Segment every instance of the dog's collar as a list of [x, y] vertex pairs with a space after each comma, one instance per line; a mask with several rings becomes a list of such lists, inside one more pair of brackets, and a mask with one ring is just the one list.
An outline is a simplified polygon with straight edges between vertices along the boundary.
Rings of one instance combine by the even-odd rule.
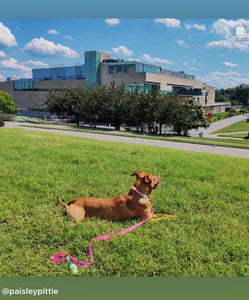
[[138, 189], [137, 190], [135, 186], [133, 186], [132, 185], [131, 190], [135, 191], [138, 195], [148, 200], [149, 201], [151, 200], [144, 194], [142, 194]]

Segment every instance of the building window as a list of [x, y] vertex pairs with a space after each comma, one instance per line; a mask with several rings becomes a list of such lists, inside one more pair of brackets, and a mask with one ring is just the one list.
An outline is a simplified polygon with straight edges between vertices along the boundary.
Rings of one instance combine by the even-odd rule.
[[117, 65], [117, 73], [123, 72], [123, 65]]
[[109, 65], [109, 74], [115, 74], [116, 73], [115, 70], [115, 66], [111, 65], [110, 67]]
[[21, 80], [19, 81], [14, 81], [14, 89], [15, 91], [20, 90], [18, 91], [24, 90], [28, 91], [29, 90], [35, 90], [36, 88], [36, 81], [25, 80]]
[[122, 73], [134, 73], [135, 71], [135, 64], [116, 64], [114, 65], [109, 65], [109, 74]]
[[135, 71], [135, 65], [133, 64], [126, 64], [128, 65], [124, 65], [124, 73], [134, 73]]

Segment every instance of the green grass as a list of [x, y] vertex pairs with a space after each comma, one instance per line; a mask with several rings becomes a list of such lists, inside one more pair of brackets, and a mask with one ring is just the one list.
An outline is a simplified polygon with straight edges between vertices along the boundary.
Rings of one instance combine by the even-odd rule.
[[50, 261], [50, 257], [58, 252], [65, 252], [80, 260], [88, 261], [88, 245], [90, 240], [96, 236], [121, 230], [139, 221], [139, 219], [111, 222], [96, 218], [83, 220], [76, 225], [66, 216], [64, 208], [56, 202], [57, 194], [65, 201], [78, 197], [113, 197], [127, 192], [135, 179], [128, 175], [135, 170], [145, 171], [161, 176], [161, 186], [152, 193], [152, 204], [156, 213], [166, 213], [178, 215], [177, 220], [162, 220], [155, 222], [151, 221], [129, 233], [112, 239], [93, 243], [94, 263], [90, 268], [79, 268], [79, 276], [249, 276], [249, 246], [248, 242], [249, 210], [248, 198], [249, 160], [246, 159], [170, 150], [161, 148], [104, 142], [15, 129], [1, 128], [0, 133], [1, 168], [0, 177], [1, 182], [0, 193], [0, 276], [70, 276], [66, 264], [56, 264]]
[[248, 138], [248, 133], [239, 133], [235, 134], [226, 134], [220, 135], [218, 136], [225, 137], [230, 138], [230, 137], [234, 138], [243, 139], [247, 139], [247, 143], [249, 143]]
[[244, 120], [237, 122], [229, 126], [223, 128], [217, 131], [213, 132], [212, 133], [212, 134], [229, 133], [234, 132], [249, 131], [249, 122], [247, 122], [247, 119], [244, 119]]

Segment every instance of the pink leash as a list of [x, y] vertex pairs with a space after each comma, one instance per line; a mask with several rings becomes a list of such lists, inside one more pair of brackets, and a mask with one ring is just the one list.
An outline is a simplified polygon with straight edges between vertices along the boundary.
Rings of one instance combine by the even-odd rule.
[[56, 263], [62, 263], [66, 261], [66, 257], [64, 256], [69, 256], [70, 260], [77, 265], [81, 267], [89, 267], [93, 264], [94, 260], [92, 249], [91, 245], [93, 241], [97, 241], [102, 240], [113, 238], [114, 236], [118, 236], [129, 232], [150, 220], [153, 215], [154, 211], [152, 210], [149, 218], [143, 221], [133, 225], [127, 228], [113, 234], [108, 234], [96, 237], [91, 240], [89, 246], [89, 251], [90, 263], [79, 261], [68, 255], [64, 253], [57, 253], [50, 259]]

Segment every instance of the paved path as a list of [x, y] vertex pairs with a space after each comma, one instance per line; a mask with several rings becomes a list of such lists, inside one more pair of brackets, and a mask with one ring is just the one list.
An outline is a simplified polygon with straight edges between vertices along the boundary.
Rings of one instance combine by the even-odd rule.
[[82, 132], [61, 130], [51, 129], [46, 129], [27, 127], [18, 127], [25, 124], [20, 123], [10, 122], [6, 122], [6, 127], [13, 128], [20, 128], [26, 130], [30, 130], [40, 132], [48, 132], [62, 135], [79, 137], [84, 138], [113, 142], [125, 143], [166, 148], [185, 151], [189, 151], [205, 153], [235, 157], [245, 158], [249, 159], [249, 149], [244, 149], [230, 148], [217, 146], [217, 147], [206, 145], [202, 145], [186, 143], [166, 141], [149, 139], [137, 138], [135, 137], [117, 136], [105, 134], [90, 133]]
[[[190, 136], [195, 137], [195, 136], [199, 136], [199, 133], [203, 133], [203, 137], [205, 137], [209, 136], [209, 134], [216, 131], [220, 129], [231, 125], [244, 119], [249, 117], [248, 113], [244, 115], [240, 115], [229, 118], [219, 121], [212, 123], [211, 123], [209, 127], [205, 129], [206, 128], [200, 128], [197, 130], [191, 130], [190, 132]], [[212, 137], [214, 137], [213, 135]]]

